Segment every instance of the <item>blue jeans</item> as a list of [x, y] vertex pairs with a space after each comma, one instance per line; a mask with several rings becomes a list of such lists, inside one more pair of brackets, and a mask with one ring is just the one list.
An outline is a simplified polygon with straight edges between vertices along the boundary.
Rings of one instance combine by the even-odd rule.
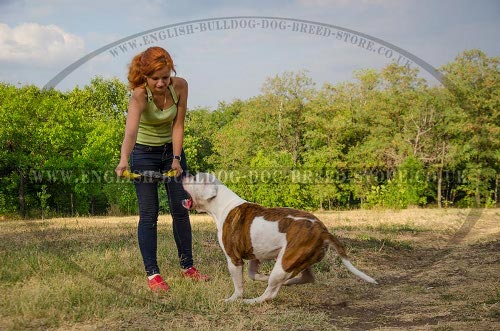
[[[159, 210], [158, 182], [150, 182], [146, 181], [134, 181], [139, 207], [138, 242], [147, 275], [149, 276], [160, 272], [157, 261], [157, 226]], [[173, 221], [173, 233], [178, 252], [181, 268], [186, 269], [193, 265], [192, 250], [192, 236], [189, 212], [181, 204], [182, 200], [188, 197], [182, 186], [182, 176], [170, 178], [163, 183], [167, 193], [170, 211]], [[138, 172], [148, 170], [163, 172], [170, 170], [173, 159], [172, 143], [161, 146], [150, 146], [135, 144], [130, 159], [131, 172]], [[188, 169], [183, 150], [181, 164], [185, 174]]]

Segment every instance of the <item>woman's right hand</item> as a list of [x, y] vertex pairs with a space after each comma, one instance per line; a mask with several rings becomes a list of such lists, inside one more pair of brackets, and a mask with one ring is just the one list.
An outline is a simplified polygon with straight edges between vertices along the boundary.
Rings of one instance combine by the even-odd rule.
[[128, 162], [125, 162], [121, 161], [115, 169], [116, 174], [120, 177], [123, 177], [123, 173], [128, 167]]

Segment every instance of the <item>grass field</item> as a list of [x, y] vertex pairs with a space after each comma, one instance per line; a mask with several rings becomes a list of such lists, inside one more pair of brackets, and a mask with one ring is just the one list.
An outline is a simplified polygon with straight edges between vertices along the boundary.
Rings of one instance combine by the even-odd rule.
[[[159, 226], [159, 265], [172, 288], [168, 294], [152, 294], [147, 287], [136, 239], [137, 217], [109, 218], [73, 218], [23, 221], [0, 220], [0, 330], [99, 330], [103, 329], [154, 330], [372, 330], [500, 330], [500, 209], [473, 210], [457, 209], [440, 210], [424, 209], [409, 209], [400, 211], [354, 211], [317, 213], [331, 231], [343, 241], [354, 265], [380, 281], [379, 286], [365, 283], [351, 274], [342, 266], [334, 252], [329, 252], [323, 261], [315, 266], [317, 281], [313, 284], [284, 287], [274, 301], [250, 307], [239, 302], [228, 304], [221, 301], [232, 294], [233, 287], [228, 273], [224, 256], [217, 242], [215, 225], [207, 215], [192, 215], [195, 264], [213, 279], [207, 283], [194, 283], [180, 277], [170, 217], [161, 215]], [[265, 283], [251, 282], [245, 274], [245, 297], [258, 296], [265, 290]], [[273, 265], [267, 262], [262, 268], [268, 272]]]

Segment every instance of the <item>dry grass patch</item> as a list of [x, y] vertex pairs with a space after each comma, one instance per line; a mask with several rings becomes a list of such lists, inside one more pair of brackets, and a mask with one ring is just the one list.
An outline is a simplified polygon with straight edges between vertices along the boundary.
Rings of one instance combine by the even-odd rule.
[[[255, 306], [246, 306], [239, 302], [228, 304], [221, 301], [233, 291], [224, 256], [217, 242], [215, 226], [207, 215], [192, 216], [195, 258], [200, 269], [212, 276], [210, 283], [193, 283], [180, 277], [172, 231], [170, 217], [161, 215], [159, 227], [159, 250], [160, 266], [173, 290], [166, 295], [153, 295], [147, 287], [136, 239], [137, 217], [79, 218], [21, 221], [0, 221], [0, 329], [13, 330], [53, 329], [68, 330], [129, 329], [159, 330], [164, 329], [265, 330], [371, 330], [464, 330], [468, 329], [487, 330], [499, 329], [500, 282], [498, 276], [500, 244], [499, 209], [477, 210], [453, 210], [410, 209], [401, 211], [371, 210], [316, 213], [344, 243], [354, 264], [379, 280], [380, 285], [375, 286], [360, 281], [343, 267], [332, 251], [316, 267], [317, 283], [283, 288], [277, 298], [271, 302]], [[266, 284], [250, 281], [246, 276], [245, 297], [257, 296], [263, 292]], [[263, 265], [264, 270], [271, 270], [272, 263]]]

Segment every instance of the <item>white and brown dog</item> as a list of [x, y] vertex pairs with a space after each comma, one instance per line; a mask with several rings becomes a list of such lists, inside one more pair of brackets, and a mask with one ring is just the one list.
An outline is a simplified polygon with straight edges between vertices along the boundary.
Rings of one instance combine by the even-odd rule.
[[[333, 246], [341, 258], [344, 265], [353, 273], [365, 281], [376, 284], [375, 280], [357, 269], [349, 262], [344, 248], [337, 238], [330, 234], [324, 224], [313, 215], [304, 211], [287, 208], [267, 208], [245, 201], [224, 185], [212, 174], [204, 173], [199, 173], [195, 176], [186, 176], [183, 180], [184, 189], [189, 193], [190, 199], [184, 200], [183, 204], [185, 208], [207, 213], [214, 218], [218, 231], [218, 240], [227, 258], [229, 270], [235, 287], [234, 294], [226, 301], [232, 301], [243, 296], [243, 260], [250, 260], [249, 267], [249, 275], [252, 280], [268, 281], [268, 286], [264, 293], [258, 298], [243, 300], [247, 303], [258, 303], [275, 298], [282, 285], [301, 284], [315, 281], [311, 267], [323, 258], [329, 246]], [[269, 276], [258, 274], [259, 261], [277, 260]]]

